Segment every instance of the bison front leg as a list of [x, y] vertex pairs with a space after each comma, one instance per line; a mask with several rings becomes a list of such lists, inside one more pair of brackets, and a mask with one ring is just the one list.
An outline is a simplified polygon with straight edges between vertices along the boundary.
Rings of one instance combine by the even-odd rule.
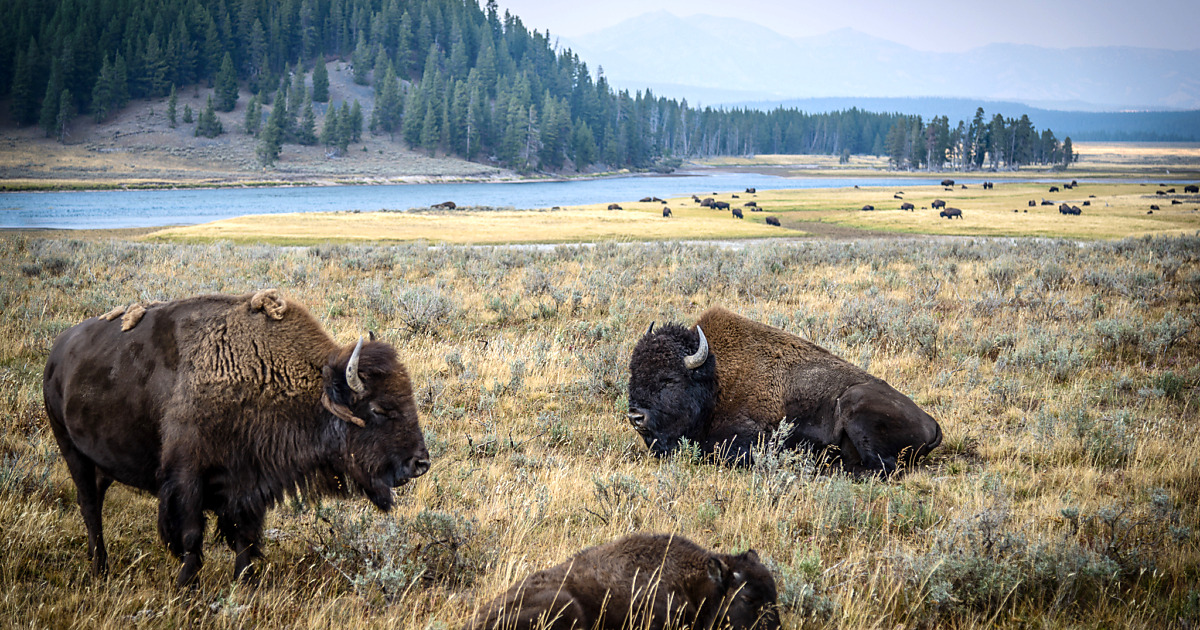
[[254, 512], [244, 512], [230, 511], [218, 516], [217, 524], [218, 532], [227, 542], [235, 553], [234, 578], [250, 583], [256, 582], [257, 573], [254, 567], [255, 560], [262, 557], [261, 548], [261, 532], [265, 514]]
[[203, 511], [203, 486], [201, 480], [189, 471], [173, 471], [165, 468], [160, 473], [161, 484], [159, 494], [159, 518], [158, 527], [160, 536], [172, 554], [184, 561], [176, 580], [178, 588], [189, 585], [203, 566], [203, 538], [205, 526]]

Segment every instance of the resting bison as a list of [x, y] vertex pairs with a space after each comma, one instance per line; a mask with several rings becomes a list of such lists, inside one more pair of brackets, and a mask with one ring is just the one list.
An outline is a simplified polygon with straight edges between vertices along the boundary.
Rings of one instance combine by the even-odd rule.
[[773, 216], [769, 216], [765, 218], [766, 224], [774, 226], [782, 226], [778, 218]]
[[1176, 189], [1174, 188], [1168, 188], [1166, 191], [1166, 193], [1170, 194], [1174, 194], [1176, 193]]
[[1165, 192], [1161, 190], [1157, 190], [1156, 193], [1156, 195], [1163, 196], [1166, 194]]
[[951, 179], [944, 179], [941, 183], [942, 186], [947, 187], [953, 186], [955, 182]]
[[746, 190], [744, 191], [749, 194], [755, 194], [756, 192], [756, 188], [752, 187], [744, 189]]
[[1080, 215], [1082, 211], [1079, 207], [1075, 206], [1071, 206], [1065, 203], [1064, 203], [1059, 206], [1059, 210], [1060, 214], [1069, 215]]
[[624, 209], [617, 203], [613, 203], [608, 205], [607, 209], [610, 210], [620, 210]]
[[1200, 193], [1200, 186], [1194, 185], [1188, 185], [1184, 187], [1184, 193]]
[[931, 203], [931, 208], [934, 209], [944, 208], [946, 206], [946, 202], [944, 200], [936, 199]]
[[903, 200], [903, 197], [899, 194], [894, 194], [893, 197], [894, 199], [899, 200]]
[[672, 216], [672, 212], [670, 208], [666, 206], [665, 205], [662, 209], [662, 215], [664, 218], [668, 218]]
[[1036, 207], [1037, 204], [1035, 200], [1029, 200], [1028, 202], [1028, 206], [1031, 207]]
[[942, 436], [938, 423], [908, 398], [884, 382], [811, 342], [717, 307], [706, 310], [692, 330], [676, 324], [648, 330], [635, 347], [630, 360], [628, 420], [654, 454], [662, 456], [675, 450], [683, 437], [732, 464], [749, 464], [753, 447], [776, 431], [783, 419], [793, 424], [783, 443], [788, 448], [805, 447], [817, 451], [832, 447], [839, 450], [843, 468], [854, 473], [894, 471], [904, 461], [918, 459], [940, 444]]
[[714, 209], [721, 210], [726, 210], [730, 209], [730, 205], [728, 202], [720, 201], [716, 201], [710, 206]]
[[248, 576], [252, 560], [260, 555], [260, 535], [266, 511], [289, 493], [345, 495], [357, 491], [385, 512], [393, 506], [392, 488], [425, 473], [430, 466], [407, 373], [390, 345], [375, 341], [340, 347], [300, 304], [267, 290], [239, 296], [211, 295], [115, 310], [100, 318], [90, 318], [62, 333], [53, 345], [44, 372], [43, 392], [50, 424], [73, 479], [88, 535], [88, 549], [94, 572], [103, 573], [108, 568], [101, 516], [106, 491], [114, 480], [158, 495], [158, 531], [170, 551], [184, 562], [176, 582], [182, 586], [194, 579], [203, 562], [204, 510], [215, 512], [218, 532], [235, 552], [234, 577]]
[[1154, 204], [1153, 203], [1150, 207], [1151, 210], [1158, 210], [1160, 209], [1158, 205]]
[[905, 202], [901, 204], [900, 209], [903, 210], [913, 211], [915, 208], [914, 204], [909, 202]]
[[1149, 210], [1148, 210], [1146, 214], [1153, 214], [1153, 209]]
[[432, 206], [430, 207], [436, 209], [441, 209], [452, 210], [458, 208], [454, 201], [446, 201]]
[[739, 195], [735, 194], [731, 194], [731, 198], [740, 198]]
[[1040, 205], [1045, 206], [1050, 206], [1054, 205], [1054, 202], [1050, 200], [1042, 199]]
[[862, 205], [861, 211], [873, 211], [875, 206], [868, 204], [863, 206]]
[[1053, 186], [1049, 187], [1049, 193], [1054, 193], [1059, 192], [1059, 188], [1057, 186]]
[[743, 213], [742, 213], [741, 209], [737, 208], [732, 208], [732, 215], [734, 218], [743, 219], [744, 217]]
[[951, 219], [956, 217], [962, 219], [963, 217], [962, 212], [959, 208], [948, 207], [944, 209], [939, 213], [940, 217]]
[[1176, 199], [1172, 199], [1171, 202], [1172, 205], [1181, 205], [1182, 203], [1180, 200]]
[[1091, 204], [1092, 203], [1088, 200], [1086, 200], [1082, 202], [1082, 206], [1090, 206]]
[[538, 628], [557, 629], [605, 629], [718, 628], [774, 630], [780, 627], [776, 606], [777, 594], [774, 578], [752, 549], [736, 556], [712, 552], [678, 535], [638, 533], [581, 551], [567, 561], [529, 575], [479, 610], [463, 630], [522, 630]]
[[644, 197], [639, 200], [640, 203], [648, 203], [653, 201], [655, 200], [651, 197]]
[[989, 190], [994, 188], [994, 183], [986, 181], [982, 185], [985, 190]]
[[757, 208], [757, 202], [755, 201], [744, 202], [743, 206], [749, 208]]

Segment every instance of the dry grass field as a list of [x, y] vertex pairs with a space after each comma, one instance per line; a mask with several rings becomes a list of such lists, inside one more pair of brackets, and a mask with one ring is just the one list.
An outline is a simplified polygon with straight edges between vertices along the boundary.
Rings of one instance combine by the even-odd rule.
[[[424, 241], [453, 244], [570, 243], [604, 240], [629, 241], [738, 239], [805, 235], [836, 229], [848, 232], [973, 236], [1029, 236], [1093, 240], [1195, 232], [1200, 229], [1200, 194], [1183, 194], [1183, 184], [1161, 187], [1138, 184], [1085, 183], [1073, 189], [1050, 194], [1050, 183], [1000, 183], [988, 191], [977, 185], [947, 190], [940, 186], [907, 186], [901, 189], [871, 187], [831, 189], [762, 190], [752, 195], [741, 191], [702, 195], [742, 209], [745, 220], [735, 220], [728, 211], [704, 209], [689, 197], [667, 199], [673, 218], [662, 218], [662, 204], [619, 200], [622, 211], [607, 211], [607, 203], [553, 210], [460, 209], [452, 211], [281, 214], [238, 217], [205, 224], [165, 229], [147, 235], [148, 240], [164, 242], [214, 242], [296, 244]], [[936, 198], [962, 210], [963, 219], [943, 219], [930, 205]], [[1080, 216], [1062, 215], [1058, 208], [1061, 203], [1082, 207]], [[766, 226], [766, 217], [777, 217], [781, 227]], [[763, 211], [753, 213], [744, 203], [755, 201]], [[898, 210], [903, 200], [915, 205], [914, 211]], [[1158, 196], [1170, 188], [1177, 192]], [[870, 203], [875, 211], [862, 211]], [[1152, 204], [1160, 208], [1148, 214]]]
[[[0, 486], [0, 626], [45, 628], [452, 628], [515, 579], [590, 545], [633, 531], [676, 532], [726, 552], [755, 548], [775, 572], [787, 628], [1193, 628], [1200, 617], [1200, 238], [1184, 235], [1093, 241], [978, 238], [760, 241], [733, 246], [613, 242], [533, 248], [318, 243], [309, 247], [38, 238], [0, 236]], [[41, 406], [41, 371], [55, 335], [78, 321], [130, 302], [276, 287], [302, 301], [342, 343], [372, 329], [396, 345], [413, 376], [434, 468], [397, 492], [397, 509], [379, 514], [365, 501], [287, 501], [268, 516], [263, 579], [257, 589], [230, 583], [232, 553], [215, 543], [194, 590], [172, 587], [178, 565], [156, 538], [154, 497], [114, 486], [105, 509], [111, 572], [105, 579], [89, 576], [84, 526]], [[940, 420], [947, 439], [925, 464], [894, 480], [858, 480], [815, 470], [809, 457], [765, 449], [751, 469], [715, 467], [686, 452], [665, 461], [652, 458], [624, 420], [628, 356], [649, 322], [689, 322], [714, 303], [809, 338], [886, 379]]]

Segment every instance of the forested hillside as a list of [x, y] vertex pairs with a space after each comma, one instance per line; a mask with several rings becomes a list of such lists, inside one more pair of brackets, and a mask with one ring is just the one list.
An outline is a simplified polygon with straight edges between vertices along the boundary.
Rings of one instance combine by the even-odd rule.
[[[516, 15], [500, 15], [494, 0], [482, 6], [473, 0], [105, 0], [9, 0], [0, 6], [0, 61], [0, 97], [8, 97], [13, 118], [20, 125], [41, 125], [48, 135], [61, 135], [73, 116], [87, 114], [101, 122], [133, 99], [166, 96], [178, 87], [200, 83], [216, 89], [210, 108], [229, 112], [237, 106], [239, 87], [251, 94], [242, 131], [260, 137], [260, 159], [270, 164], [283, 142], [322, 143], [341, 154], [367, 130], [429, 153], [445, 153], [525, 171], [582, 170], [598, 163], [613, 168], [669, 168], [673, 158], [764, 153], [889, 154], [896, 168], [1005, 167], [1062, 161], [1063, 154], [1054, 135], [1021, 121], [1005, 119], [951, 129], [945, 117], [926, 124], [918, 117], [856, 110], [809, 115], [799, 110], [699, 109], [643, 91], [616, 91], [571, 50], [557, 47], [549, 34], [529, 30]], [[374, 87], [374, 100], [365, 104], [331, 103], [321, 124], [311, 105], [329, 100], [323, 85], [326, 59], [350, 61], [356, 82]], [[198, 113], [197, 135], [226, 132], [207, 109]]]

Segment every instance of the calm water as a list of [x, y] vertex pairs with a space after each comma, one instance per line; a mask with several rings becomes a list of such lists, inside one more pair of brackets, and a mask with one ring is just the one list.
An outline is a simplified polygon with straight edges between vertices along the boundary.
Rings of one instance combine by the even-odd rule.
[[[935, 184], [942, 178], [814, 178], [792, 179], [766, 175], [717, 172], [685, 174], [661, 177], [636, 177], [557, 182], [434, 184], [236, 189], [18, 193], [0, 193], [0, 228], [100, 229], [198, 224], [241, 215], [302, 212], [396, 209], [424, 207], [452, 199], [456, 204], [524, 208], [539, 208], [609, 202], [628, 202], [649, 196], [666, 197], [717, 192], [739, 192], [750, 186], [765, 189], [833, 188], [857, 185], [895, 187]], [[970, 185], [983, 180], [957, 180]]]

